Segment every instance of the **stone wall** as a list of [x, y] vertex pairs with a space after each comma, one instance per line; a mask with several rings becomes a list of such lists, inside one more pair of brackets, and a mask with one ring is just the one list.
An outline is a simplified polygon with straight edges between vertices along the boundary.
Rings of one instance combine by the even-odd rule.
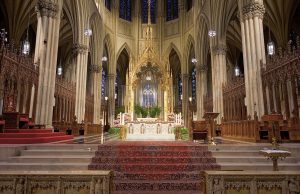
[[206, 186], [206, 194], [222, 194], [227, 193], [250, 194], [298, 194], [300, 190], [300, 171], [287, 172], [285, 171], [234, 171], [211, 171], [205, 172]]
[[55, 172], [41, 171], [24, 171], [20, 172], [0, 172], [0, 194], [46, 194], [44, 193], [51, 194], [112, 194], [112, 173], [109, 171], [73, 171], [69, 172], [59, 171]]

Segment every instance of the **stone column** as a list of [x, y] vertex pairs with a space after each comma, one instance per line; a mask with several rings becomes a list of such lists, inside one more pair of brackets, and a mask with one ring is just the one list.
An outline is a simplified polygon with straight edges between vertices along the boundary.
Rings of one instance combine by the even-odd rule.
[[188, 87], [189, 75], [187, 74], [182, 74], [182, 97], [183, 95], [182, 102], [182, 112], [184, 119], [183, 117], [184, 122], [184, 126], [187, 127], [188, 127], [189, 119], [188, 121], [189, 117], [188, 102]]
[[213, 111], [219, 113], [220, 113], [217, 119], [217, 123], [219, 124], [221, 123], [221, 119], [224, 115], [223, 100], [223, 86], [226, 82], [227, 81], [226, 60], [226, 52], [227, 50], [226, 45], [220, 44], [221, 45], [217, 45], [212, 48], [212, 75], [213, 95]]
[[102, 74], [102, 69], [101, 65], [93, 65], [93, 81], [94, 101], [94, 106], [93, 123], [96, 124], [100, 124], [101, 110], [101, 92]]
[[113, 125], [115, 110], [115, 85], [116, 75], [114, 74], [108, 74], [107, 78], [108, 78], [108, 109], [108, 121], [110, 124], [111, 127]]
[[251, 3], [245, 4], [240, 3], [241, 13], [241, 27], [243, 48], [244, 64], [245, 75], [246, 99], [247, 113], [253, 118], [256, 111], [259, 118], [264, 114], [264, 108], [263, 93], [261, 75], [261, 61], [264, 65], [265, 61], [265, 52], [262, 21], [265, 10], [264, 5], [260, 2], [254, 1], [249, 2]]
[[203, 64], [199, 66], [197, 66], [196, 73], [196, 85], [197, 111], [197, 120], [203, 120], [204, 112], [204, 100], [203, 98], [205, 94], [206, 96], [207, 90], [206, 86], [207, 82], [207, 66]]
[[86, 94], [86, 90], [87, 72], [88, 48], [86, 45], [78, 44], [74, 44], [73, 47], [73, 51], [76, 57], [76, 90], [75, 111], [75, 115], [77, 118], [78, 123], [81, 123], [85, 118], [85, 112]]
[[37, 124], [44, 124], [48, 127], [52, 127], [52, 121], [54, 101], [55, 80], [56, 74], [57, 52], [58, 48], [59, 34], [60, 22], [62, 6], [62, 0], [39, 0], [37, 4], [37, 8], [38, 12], [37, 16], [38, 18], [37, 37], [35, 55], [34, 62], [40, 64], [39, 71], [39, 79], [37, 99], [36, 114], [35, 120]]

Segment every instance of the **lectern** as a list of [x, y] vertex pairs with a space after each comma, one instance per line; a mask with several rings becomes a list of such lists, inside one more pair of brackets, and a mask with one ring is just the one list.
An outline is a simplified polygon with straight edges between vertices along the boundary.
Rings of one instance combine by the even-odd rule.
[[278, 149], [279, 146], [278, 141], [280, 139], [280, 135], [279, 128], [276, 127], [277, 124], [278, 126], [279, 121], [283, 120], [283, 115], [281, 114], [274, 113], [267, 115], [263, 115], [262, 117], [262, 121], [269, 122], [272, 124], [272, 139], [271, 144], [272, 142], [273, 149]]
[[203, 117], [205, 119], [209, 126], [208, 133], [208, 143], [210, 144], [214, 144], [214, 119], [218, 117], [219, 113], [210, 112], [206, 112]]

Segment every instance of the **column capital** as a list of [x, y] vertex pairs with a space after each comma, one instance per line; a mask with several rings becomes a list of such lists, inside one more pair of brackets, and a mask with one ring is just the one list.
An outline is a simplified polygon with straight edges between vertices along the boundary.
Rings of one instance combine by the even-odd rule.
[[42, 17], [45, 16], [55, 18], [59, 10], [58, 9], [58, 4], [55, 3], [48, 0], [39, 0], [36, 6], [36, 11], [39, 12]]
[[73, 54], [75, 55], [87, 53], [88, 50], [88, 46], [82, 44], [76, 43], [74, 44], [73, 45]]
[[215, 46], [214, 46], [212, 50], [213, 54], [216, 55], [226, 55], [227, 50], [227, 46], [224, 44], [220, 44]]
[[197, 66], [196, 67], [196, 71], [199, 72], [206, 72], [208, 70], [208, 66], [205, 64], [201, 64]]
[[243, 15], [243, 20], [245, 20], [255, 17], [263, 18], [265, 12], [265, 8], [264, 5], [258, 2], [252, 2], [244, 6], [242, 11]]
[[91, 66], [91, 70], [95, 73], [100, 73], [102, 70], [102, 65], [96, 64], [95, 64]]

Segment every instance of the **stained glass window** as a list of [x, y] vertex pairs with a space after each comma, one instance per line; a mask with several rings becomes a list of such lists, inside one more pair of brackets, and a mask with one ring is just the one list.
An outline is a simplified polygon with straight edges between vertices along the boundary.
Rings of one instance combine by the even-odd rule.
[[119, 11], [119, 17], [125, 20], [130, 21], [131, 21], [131, 9], [132, 4], [131, 0], [120, 0]]
[[[148, 0], [141, 0], [142, 2], [141, 1], [142, 8], [141, 6], [142, 12], [142, 23], [147, 23], [148, 21]], [[151, 4], [150, 6], [151, 22], [152, 23], [156, 23], [156, 4], [157, 4], [156, 0], [149, 0], [151, 1], [150, 4]]]
[[192, 97], [194, 101], [196, 98], [196, 69], [194, 68], [192, 72], [191, 83], [192, 81]]
[[103, 69], [102, 73], [102, 77], [101, 90], [101, 96], [104, 97], [105, 95], [105, 89], [106, 77], [106, 73]]
[[155, 105], [154, 102], [154, 94], [149, 84], [147, 84], [144, 89], [143, 94], [143, 106], [146, 107], [151, 107]]
[[179, 99], [179, 104], [183, 103], [182, 102], [182, 96], [183, 98], [182, 93], [182, 81], [180, 76], [179, 75], [178, 84], [178, 93], [179, 97], [178, 95]]
[[172, 19], [177, 19], [178, 17], [178, 0], [166, 0], [166, 20], [169, 21], [174, 20]]

